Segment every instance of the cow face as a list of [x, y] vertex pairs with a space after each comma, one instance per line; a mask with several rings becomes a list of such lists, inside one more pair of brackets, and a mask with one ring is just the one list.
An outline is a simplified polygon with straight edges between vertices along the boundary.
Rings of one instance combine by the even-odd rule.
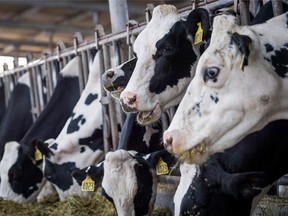
[[84, 168], [86, 164], [94, 164], [101, 161], [103, 158], [103, 151], [99, 149], [94, 151], [88, 148], [79, 146], [79, 148], [74, 147], [74, 149], [66, 150], [67, 149], [62, 150], [58, 148], [58, 145], [55, 141], [48, 146], [43, 143], [39, 142], [38, 141], [37, 145], [39, 149], [44, 155], [43, 170], [44, 175], [48, 181], [50, 181], [54, 186], [59, 196], [60, 200], [64, 200], [67, 196], [72, 194], [87, 195], [87, 193], [82, 191], [80, 186], [81, 184], [71, 177], [72, 172]]
[[[162, 111], [178, 104], [180, 101], [195, 71], [190, 69], [196, 64], [197, 56], [200, 54], [199, 49], [200, 45], [194, 46], [191, 42], [193, 37], [192, 32], [197, 24], [194, 15], [189, 15], [187, 21], [182, 21], [175, 7], [171, 5], [160, 5], [154, 9], [152, 18], [143, 31], [138, 36], [133, 45], [134, 50], [137, 60], [135, 68], [131, 77], [126, 87], [120, 95], [120, 102], [122, 107], [125, 112], [139, 112], [137, 119], [140, 124], [149, 124], [158, 120], [161, 116]], [[198, 16], [198, 20], [202, 23], [203, 28], [205, 29], [203, 38], [207, 35], [209, 24], [209, 19], [208, 12], [202, 8], [206, 16]], [[202, 19], [205, 20], [205, 25], [203, 25]]]
[[252, 208], [252, 200], [261, 192], [267, 184], [267, 174], [260, 172], [237, 173], [235, 174], [226, 173], [222, 168], [220, 164], [217, 165], [208, 163], [202, 165], [190, 164], [185, 163], [180, 165], [181, 177], [180, 182], [174, 197], [175, 210], [174, 214], [175, 216], [184, 215], [203, 215], [207, 216], [218, 215], [224, 216], [235, 215], [240, 216], [249, 215]]
[[102, 76], [102, 82], [104, 89], [108, 92], [115, 98], [119, 99], [120, 95], [120, 94], [127, 85], [128, 82], [136, 65], [137, 59], [135, 56], [133, 59], [129, 60], [118, 66], [110, 69], [105, 72]]
[[[0, 196], [6, 199], [15, 201], [20, 203], [24, 203], [36, 201], [37, 196], [42, 188], [45, 182], [41, 169], [36, 163], [35, 158], [28, 152], [19, 143], [15, 142], [10, 142], [5, 145], [5, 149], [3, 157], [0, 163], [0, 175], [1, 179], [0, 192]], [[31, 148], [35, 149], [35, 145]]]
[[190, 162], [200, 163], [206, 160], [208, 156], [233, 146], [249, 133], [259, 129], [272, 120], [285, 117], [283, 110], [288, 105], [281, 103], [286, 96], [281, 94], [285, 90], [286, 74], [288, 70], [288, 41], [286, 37], [280, 37], [275, 41], [271, 36], [271, 31], [283, 34], [287, 34], [287, 27], [285, 23], [287, 19], [287, 14], [272, 19], [263, 24], [243, 27], [237, 25], [233, 16], [222, 15], [215, 18], [211, 40], [209, 47], [200, 58], [194, 78], [188, 88], [168, 129], [164, 134], [164, 144], [168, 150], [178, 155], [183, 155], [183, 158], [189, 158]]
[[105, 195], [107, 199], [113, 203], [119, 216], [130, 215], [151, 215], [156, 195], [157, 183], [157, 178], [155, 170], [156, 165], [160, 157], [169, 165], [174, 161], [174, 157], [173, 157], [165, 151], [161, 151], [146, 155], [140, 155], [133, 151], [118, 150], [116, 151], [107, 153], [104, 162], [104, 175], [102, 183], [103, 194]]

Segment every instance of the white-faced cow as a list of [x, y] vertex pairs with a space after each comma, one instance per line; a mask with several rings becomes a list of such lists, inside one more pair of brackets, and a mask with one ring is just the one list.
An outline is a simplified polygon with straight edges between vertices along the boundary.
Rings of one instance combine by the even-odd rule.
[[5, 148], [2, 161], [0, 163], [0, 175], [1, 179], [0, 190], [0, 196], [6, 199], [12, 200], [23, 203], [35, 201], [37, 196], [41, 189], [45, 181], [42, 171], [42, 160], [36, 161], [35, 152], [36, 139], [40, 138], [44, 140], [51, 138], [55, 138], [60, 132], [71, 113], [80, 96], [78, 75], [79, 75], [78, 67], [79, 63], [79, 57], [75, 57], [64, 67], [60, 73], [57, 84], [51, 98], [37, 119], [19, 143], [15, 141], [8, 142], [5, 146]]
[[231, 216], [249, 216], [255, 208], [263, 194], [268, 191], [264, 190], [270, 186], [281, 177], [288, 172], [287, 162], [288, 142], [288, 120], [278, 120], [269, 124], [260, 131], [250, 134], [233, 147], [224, 151], [223, 153], [218, 153], [210, 157], [207, 162], [200, 165], [190, 164], [184, 164], [181, 168], [181, 179], [174, 198], [175, 208], [175, 215], [192, 215], [207, 216], [211, 215]]
[[43, 170], [44, 174], [48, 181], [52, 182], [58, 193], [60, 200], [66, 199], [65, 197], [74, 193], [75, 194], [86, 195], [88, 192], [82, 192], [77, 182], [72, 178], [71, 174], [73, 170], [81, 169], [88, 166], [93, 165], [103, 160], [104, 154], [102, 123], [102, 105], [100, 101], [101, 97], [101, 86], [100, 82], [101, 76], [99, 66], [99, 56], [101, 55], [96, 54], [92, 67], [89, 74], [88, 81], [83, 91], [79, 100], [73, 110], [72, 114], [68, 120], [60, 133], [55, 140], [48, 146], [41, 142], [36, 143], [39, 149], [44, 155]]
[[240, 26], [236, 24], [235, 17], [226, 15], [217, 16], [214, 20], [213, 31], [209, 47], [201, 57], [198, 64], [196, 74], [189, 87], [168, 129], [164, 134], [164, 140], [168, 150], [180, 156], [185, 152], [191, 156], [196, 155], [195, 161], [201, 162], [206, 160], [208, 156], [233, 146], [248, 134], [260, 129], [268, 123], [276, 119], [287, 118], [287, 112], [288, 104], [285, 95], [288, 90], [288, 40], [286, 36], [288, 32], [288, 15], [287, 13], [271, 19], [262, 24], [251, 26]]
[[29, 77], [29, 73], [26, 73], [20, 77], [17, 82], [11, 94], [6, 111], [5, 112], [0, 125], [0, 161], [3, 154], [5, 143], [9, 141], [19, 141], [25, 134], [33, 123], [33, 117], [31, 111], [30, 83]]
[[168, 167], [172, 166], [175, 162], [175, 158], [165, 150], [154, 152], [150, 154], [141, 154], [134, 151], [127, 151], [120, 149], [113, 152], [108, 152], [103, 163], [80, 170], [74, 171], [72, 176], [77, 179], [77, 181], [82, 182], [88, 174], [98, 185], [102, 180], [102, 194], [111, 202], [112, 202], [119, 216], [152, 215], [157, 189], [158, 178], [155, 170], [160, 158], [166, 163]]
[[122, 92], [120, 96], [120, 102], [122, 107], [125, 112], [139, 112], [137, 119], [140, 124], [149, 124], [158, 120], [161, 116], [162, 111], [178, 104], [184, 94], [186, 89], [194, 74], [193, 66], [195, 65], [200, 54], [200, 44], [194, 45], [194, 37], [197, 30], [197, 23], [200, 21], [203, 29], [203, 40], [209, 36], [209, 15], [206, 10], [199, 8], [192, 11], [189, 15], [186, 22], [181, 20], [177, 10], [173, 5], [158, 5], [153, 11], [153, 15], [151, 20], [143, 31], [138, 36], [133, 45], [134, 50], [137, 61], [132, 75], [126, 87]]

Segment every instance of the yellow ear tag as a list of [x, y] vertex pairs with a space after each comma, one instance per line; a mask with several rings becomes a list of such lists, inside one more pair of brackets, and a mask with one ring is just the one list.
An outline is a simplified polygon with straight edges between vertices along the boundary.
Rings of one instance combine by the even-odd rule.
[[82, 182], [81, 190], [84, 191], [94, 191], [95, 187], [95, 183], [88, 174], [87, 176]]
[[161, 157], [160, 157], [156, 166], [156, 171], [157, 175], [162, 175], [167, 174], [169, 173], [169, 169], [167, 163], [164, 162]]
[[199, 43], [202, 42], [203, 34], [203, 28], [202, 30], [201, 22], [199, 22], [198, 24], [197, 22], [198, 28], [198, 29], [195, 35], [195, 39], [194, 44], [195, 45]]
[[243, 54], [242, 53], [241, 62], [240, 68], [243, 72], [244, 66], [245, 55]]
[[36, 145], [35, 149], [35, 153], [34, 157], [35, 155], [35, 160], [38, 161], [43, 159], [43, 155], [42, 154]]

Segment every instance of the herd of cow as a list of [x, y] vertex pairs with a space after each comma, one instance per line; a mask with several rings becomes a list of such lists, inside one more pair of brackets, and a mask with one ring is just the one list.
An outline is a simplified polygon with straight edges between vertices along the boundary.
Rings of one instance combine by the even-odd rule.
[[[134, 58], [101, 74], [98, 53], [92, 51], [88, 81], [81, 95], [79, 91], [78, 72], [79, 56], [75, 56], [61, 71], [53, 95], [35, 122], [32, 117], [28, 74], [24, 74], [14, 87], [7, 109], [4, 105], [4, 86], [0, 85], [1, 112], [0, 137], [0, 197], [22, 203], [33, 202], [56, 192], [61, 200], [72, 194], [88, 195], [92, 192], [83, 191], [83, 183], [88, 179], [93, 182], [93, 192], [100, 186], [104, 196], [113, 203], [118, 215], [151, 215], [156, 197], [158, 179], [156, 169], [160, 162], [169, 168], [180, 162], [181, 177], [174, 199], [174, 215], [235, 215], [244, 216], [252, 213], [260, 199], [277, 180], [287, 173], [288, 131], [286, 98], [288, 70], [288, 13], [273, 17], [271, 1], [262, 6], [248, 27], [238, 25], [235, 16], [222, 14], [212, 18], [207, 9], [199, 8], [192, 10], [185, 20], [181, 19], [176, 8], [172, 5], [160, 5], [154, 8], [152, 18], [145, 28], [137, 37], [133, 45]], [[118, 150], [104, 154], [101, 94], [101, 82], [109, 94], [119, 99], [121, 107], [127, 114], [118, 145]], [[167, 130], [162, 132], [161, 115], [170, 108], [179, 106]], [[288, 6], [283, 2], [283, 9], [287, 12]]]

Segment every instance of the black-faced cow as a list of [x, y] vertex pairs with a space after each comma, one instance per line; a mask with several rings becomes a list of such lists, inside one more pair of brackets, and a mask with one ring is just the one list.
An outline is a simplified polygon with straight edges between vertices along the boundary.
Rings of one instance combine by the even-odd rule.
[[132, 75], [126, 87], [122, 92], [120, 96], [120, 102], [125, 112], [139, 112], [137, 119], [140, 124], [149, 124], [158, 120], [161, 116], [162, 111], [178, 104], [184, 94], [186, 89], [194, 74], [193, 66], [195, 65], [200, 54], [200, 44], [194, 45], [194, 37], [197, 30], [197, 23], [200, 22], [203, 30], [203, 40], [209, 36], [209, 15], [206, 10], [199, 8], [192, 11], [189, 15], [186, 22], [181, 20], [177, 10], [173, 5], [158, 5], [153, 11], [153, 15], [151, 20], [143, 31], [138, 36], [133, 45], [134, 50], [137, 61]]
[[[58, 135], [72, 111], [80, 96], [78, 74], [79, 57], [75, 57], [64, 67], [60, 73], [57, 84], [51, 98], [37, 119], [19, 143], [15, 141], [9, 142], [5, 145], [5, 148], [2, 161], [0, 163], [0, 175], [1, 179], [0, 190], [0, 196], [6, 199], [12, 200], [23, 203], [35, 201], [37, 196], [41, 189], [45, 181], [42, 171], [42, 160], [36, 161], [35, 151], [36, 139], [40, 138], [45, 140], [50, 138], [54, 138]], [[53, 142], [50, 139], [49, 142]]]
[[102, 127], [102, 105], [100, 101], [101, 89], [100, 79], [99, 58], [100, 55], [96, 54], [92, 67], [89, 74], [88, 81], [70, 117], [55, 140], [47, 147], [45, 143], [39, 142], [36, 144], [41, 152], [45, 155], [43, 165], [43, 172], [48, 181], [52, 182], [58, 193], [60, 200], [63, 200], [67, 196], [74, 193], [84, 195], [88, 192], [82, 192], [77, 182], [72, 178], [71, 174], [73, 170], [81, 169], [88, 166], [93, 165], [103, 160], [104, 156], [103, 136]]
[[175, 208], [175, 215], [204, 215], [206, 216], [213, 215], [230, 216], [228, 215], [243, 216], [250, 215], [258, 203], [262, 195], [266, 193], [265, 188], [270, 186], [281, 177], [288, 172], [287, 162], [288, 142], [288, 120], [278, 120], [269, 124], [260, 131], [249, 135], [236, 145], [222, 153], [218, 153], [210, 157], [207, 162], [200, 165], [191, 164], [184, 164], [181, 168], [181, 179], [174, 198]]
[[86, 177], [88, 175], [97, 183], [101, 182], [103, 175], [102, 188], [102, 194], [111, 202], [112, 202], [119, 216], [152, 215], [157, 189], [158, 178], [155, 170], [160, 158], [166, 163], [165, 169], [175, 164], [175, 158], [165, 150], [155, 152], [148, 154], [141, 154], [134, 151], [127, 151], [120, 149], [116, 151], [107, 153], [104, 162], [96, 166], [94, 166], [73, 172], [73, 177], [79, 180], [76, 181], [82, 182]]
[[25, 134], [33, 123], [33, 117], [31, 111], [30, 83], [29, 77], [29, 73], [26, 73], [20, 77], [17, 82], [11, 94], [8, 104], [7, 108], [1, 122], [0, 127], [0, 161], [3, 154], [5, 143], [9, 141], [19, 141]]
[[240, 26], [236, 24], [235, 17], [226, 15], [217, 16], [214, 20], [213, 31], [210, 45], [201, 57], [198, 64], [196, 74], [189, 87], [168, 129], [164, 134], [164, 141], [171, 152], [181, 155], [185, 152], [191, 156], [194, 151], [199, 153], [195, 161], [201, 162], [206, 160], [208, 156], [233, 146], [251, 132], [261, 129], [268, 123], [274, 120], [288, 118], [286, 111], [288, 107], [285, 97], [288, 90], [288, 38], [284, 35], [288, 34], [288, 15], [287, 13], [271, 19], [262, 24], [251, 26]]

